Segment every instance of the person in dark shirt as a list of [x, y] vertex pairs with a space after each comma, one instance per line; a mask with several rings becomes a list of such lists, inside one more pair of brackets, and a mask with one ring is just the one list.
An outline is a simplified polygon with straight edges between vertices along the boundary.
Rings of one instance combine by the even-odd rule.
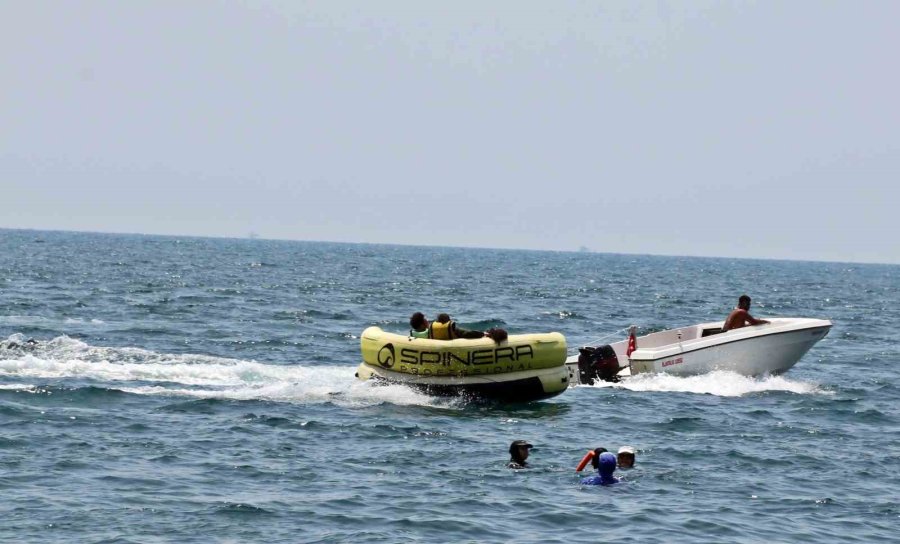
[[529, 467], [526, 461], [533, 446], [533, 445], [524, 440], [514, 440], [509, 447], [510, 460], [506, 468], [517, 469], [524, 469]]

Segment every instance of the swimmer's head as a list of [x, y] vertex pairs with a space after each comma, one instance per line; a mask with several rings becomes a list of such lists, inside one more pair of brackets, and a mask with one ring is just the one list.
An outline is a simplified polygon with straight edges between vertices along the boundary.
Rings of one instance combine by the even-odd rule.
[[598, 467], [600, 475], [605, 477], [612, 476], [617, 464], [616, 456], [609, 452], [604, 452], [599, 456]]
[[509, 447], [509, 452], [511, 459], [519, 463], [523, 462], [527, 459], [529, 452], [534, 446], [525, 440], [514, 440]]
[[632, 468], [635, 462], [635, 449], [630, 446], [623, 446], [618, 450], [617, 460], [619, 468]]
[[593, 450], [593, 455], [591, 459], [591, 464], [595, 470], [599, 469], [599, 464], [600, 456], [604, 453], [608, 451], [607, 449], [602, 447], [598, 447]]

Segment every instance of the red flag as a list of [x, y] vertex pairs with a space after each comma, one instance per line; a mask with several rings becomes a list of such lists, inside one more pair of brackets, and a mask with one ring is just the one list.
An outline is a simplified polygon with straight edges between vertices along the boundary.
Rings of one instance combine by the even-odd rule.
[[630, 357], [633, 351], [637, 350], [636, 337], [634, 331], [632, 330], [628, 339], [628, 344], [626, 352], [626, 356]]

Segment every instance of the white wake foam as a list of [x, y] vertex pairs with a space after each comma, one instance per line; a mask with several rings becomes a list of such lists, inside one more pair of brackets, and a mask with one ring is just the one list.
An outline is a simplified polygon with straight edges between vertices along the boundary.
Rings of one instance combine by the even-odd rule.
[[0, 318], [0, 325], [16, 327], [22, 327], [64, 325], [105, 325], [106, 323], [102, 320], [94, 318], [76, 317], [66, 317], [50, 318], [41, 316], [21, 315], [2, 315]]
[[36, 386], [31, 384], [0, 384], [0, 390], [24, 391], [33, 392], [36, 388]]
[[[357, 407], [385, 403], [404, 405], [453, 406], [453, 403], [427, 396], [406, 387], [359, 382], [355, 377], [355, 366], [284, 364], [268, 364], [251, 361], [190, 354], [163, 354], [135, 348], [117, 348], [95, 347], [67, 337], [59, 337], [28, 351], [7, 349], [0, 352], [0, 382], [6, 377], [33, 382], [40, 380], [69, 381], [89, 381], [123, 391], [139, 394], [246, 400], [265, 400], [302, 403], [332, 402], [339, 405]], [[0, 389], [22, 389], [22, 385], [0, 383]], [[15, 335], [8, 340], [22, 342], [20, 335]]]
[[602, 382], [591, 387], [609, 387], [627, 389], [632, 391], [663, 392], [680, 392], [713, 395], [727, 397], [737, 397], [749, 394], [776, 391], [792, 392], [798, 394], [834, 394], [815, 383], [792, 380], [783, 376], [769, 376], [753, 378], [726, 371], [716, 371], [707, 374], [685, 377], [663, 374], [641, 374], [627, 378], [617, 384]]

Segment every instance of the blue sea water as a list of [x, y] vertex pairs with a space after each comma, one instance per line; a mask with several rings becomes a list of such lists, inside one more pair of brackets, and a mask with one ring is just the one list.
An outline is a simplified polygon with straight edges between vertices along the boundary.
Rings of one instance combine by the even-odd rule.
[[[0, 230], [0, 340], [41, 342], [33, 351], [0, 350], [0, 542], [699, 542], [897, 542], [900, 523], [900, 419], [897, 371], [900, 360], [900, 266], [217, 239]], [[566, 335], [571, 349], [607, 335], [620, 340], [631, 323], [646, 331], [722, 318], [744, 291], [754, 297], [753, 315], [832, 318], [834, 329], [785, 376], [752, 379], [722, 372], [696, 377], [642, 376], [614, 385], [576, 387], [549, 401], [515, 405], [488, 405], [428, 396], [397, 386], [377, 387], [355, 380], [360, 332], [370, 324], [401, 333], [411, 311], [449, 312], [468, 328], [504, 327], [512, 333], [556, 330]], [[623, 484], [585, 489], [573, 469], [587, 449], [630, 444], [638, 449], [636, 469], [618, 472]], [[535, 443], [529, 471], [506, 470], [508, 442], [521, 437]]]

